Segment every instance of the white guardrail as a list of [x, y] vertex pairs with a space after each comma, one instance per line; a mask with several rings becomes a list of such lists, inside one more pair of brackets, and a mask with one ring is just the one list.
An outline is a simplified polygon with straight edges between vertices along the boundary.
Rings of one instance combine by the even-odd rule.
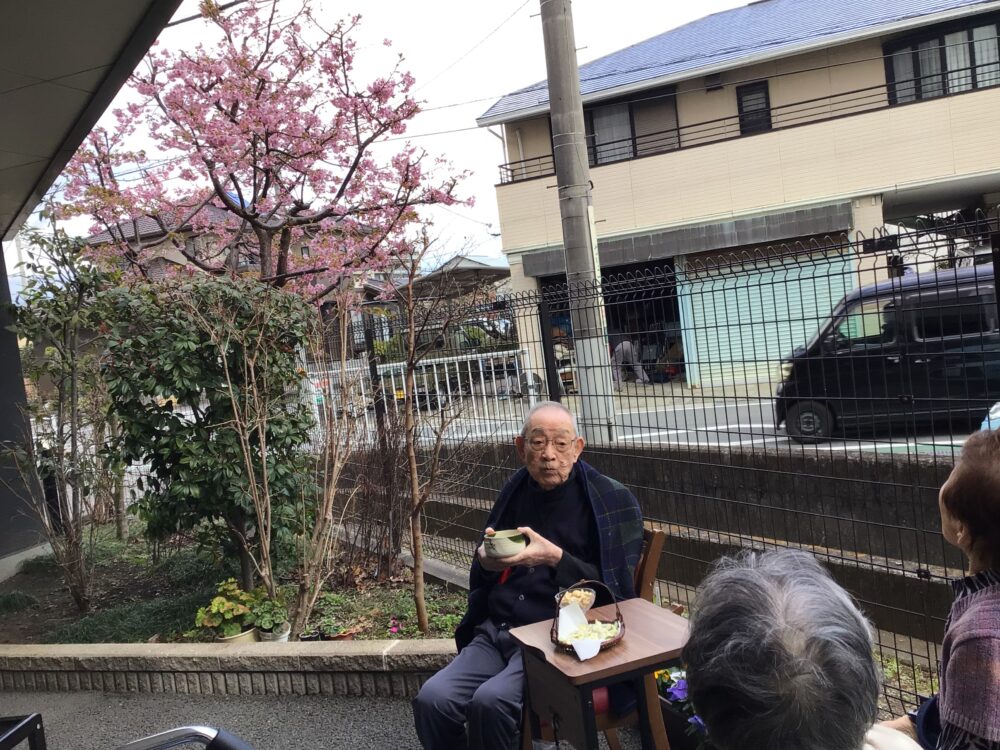
[[[425, 359], [418, 364], [415, 374], [414, 407], [419, 415], [418, 430], [422, 438], [431, 439], [440, 427], [442, 411], [451, 419], [446, 436], [449, 441], [484, 440], [506, 435], [512, 438], [520, 431], [525, 412], [538, 400], [543, 380], [532, 368], [528, 350], [514, 350], [460, 355]], [[343, 417], [358, 420], [363, 429], [356, 439], [373, 439], [375, 435], [374, 392], [370, 366], [365, 356], [347, 361], [343, 373], [339, 366], [325, 369], [311, 368], [307, 370], [308, 387], [313, 399], [320, 438], [324, 432], [327, 413], [335, 420]], [[403, 407], [405, 395], [405, 363], [378, 364], [376, 370], [383, 385], [386, 407], [397, 412]], [[340, 406], [341, 388], [347, 388], [347, 408]]]

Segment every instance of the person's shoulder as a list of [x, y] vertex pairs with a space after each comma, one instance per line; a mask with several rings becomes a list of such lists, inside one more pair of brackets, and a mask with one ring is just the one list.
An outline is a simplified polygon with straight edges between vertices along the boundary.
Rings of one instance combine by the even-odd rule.
[[580, 461], [586, 481], [604, 498], [615, 497], [628, 499], [632, 502], [636, 502], [634, 495], [628, 487], [618, 480], [601, 473], [597, 469], [583, 461]]
[[528, 472], [526, 467], [522, 466], [509, 476], [509, 478], [501, 489], [501, 494], [511, 491], [521, 484], [527, 476]]
[[986, 589], [973, 593], [957, 601], [955, 610], [947, 634], [953, 642], [971, 638], [987, 637], [1000, 643], [1000, 586], [992, 586]]
[[615, 490], [623, 489], [627, 491], [625, 485], [613, 478], [602, 473], [597, 469], [585, 461], [581, 459], [578, 463], [583, 472], [584, 476], [588, 482], [595, 485], [600, 485]]

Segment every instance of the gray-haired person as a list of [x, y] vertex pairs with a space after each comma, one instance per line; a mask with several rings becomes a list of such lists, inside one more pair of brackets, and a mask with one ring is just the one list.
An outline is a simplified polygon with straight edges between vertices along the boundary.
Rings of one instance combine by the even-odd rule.
[[701, 585], [692, 611], [689, 640], [681, 656], [687, 667], [688, 694], [716, 750], [918, 750], [919, 746], [901, 732], [876, 723], [881, 674], [874, 661], [871, 626], [846, 593], [810, 554], [791, 549], [722, 559]]
[[640, 358], [638, 341], [633, 339], [626, 333], [611, 333], [609, 337], [609, 346], [611, 353], [613, 381], [615, 390], [620, 390], [624, 380], [624, 376], [628, 366], [632, 368], [637, 383], [648, 384], [650, 380], [643, 367]]
[[[642, 517], [637, 501], [629, 490], [579, 459], [584, 446], [571, 411], [559, 403], [543, 401], [530, 408], [515, 446], [523, 465], [504, 485], [487, 520], [483, 535], [515, 527], [529, 539], [526, 548], [512, 557], [488, 558], [481, 543], [472, 561], [467, 611], [456, 632], [457, 658], [426, 682], [413, 702], [415, 728], [422, 747], [431, 750], [513, 750], [519, 740], [524, 680], [520, 649], [508, 631], [512, 627], [553, 618], [555, 594], [583, 578], [601, 580], [618, 599], [635, 597], [633, 578], [643, 543]], [[612, 706], [624, 710], [632, 695], [611, 693]]]

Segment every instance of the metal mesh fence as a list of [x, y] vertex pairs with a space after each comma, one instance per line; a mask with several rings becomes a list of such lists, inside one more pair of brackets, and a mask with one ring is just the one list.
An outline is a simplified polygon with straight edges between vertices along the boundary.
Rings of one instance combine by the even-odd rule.
[[[540, 291], [479, 304], [451, 315], [448, 329], [425, 325], [421, 331], [424, 350], [416, 375], [415, 407], [421, 444], [426, 448], [443, 429], [448, 484], [426, 507], [427, 554], [465, 567], [499, 488], [518, 464], [512, 443], [528, 409], [540, 399], [560, 400], [576, 414], [588, 440], [583, 459], [630, 487], [640, 501], [648, 524], [668, 533], [659, 573], [661, 597], [687, 604], [712, 561], [734, 549], [792, 547], [808, 550], [822, 560], [876, 624], [889, 710], [898, 711], [935, 689], [938, 648], [951, 599], [947, 579], [962, 574], [963, 557], [941, 537], [936, 495], [962, 444], [1000, 398], [1000, 334], [992, 263], [997, 234], [989, 221], [889, 229], [873, 238], [826, 237], [746, 252], [686, 256], [628, 269], [597, 284], [570, 289], [559, 278], [541, 279]], [[402, 404], [402, 320], [383, 309], [358, 354], [357, 410], [373, 432], [372, 383], [381, 380], [390, 410]], [[313, 369], [317, 384], [331, 374]]]

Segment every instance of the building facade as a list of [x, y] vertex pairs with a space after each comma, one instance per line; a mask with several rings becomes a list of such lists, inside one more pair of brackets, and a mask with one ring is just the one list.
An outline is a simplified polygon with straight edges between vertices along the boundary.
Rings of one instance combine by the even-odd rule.
[[[773, 362], [807, 339], [846, 290], [888, 275], [888, 254], [833, 253], [826, 247], [882, 231], [882, 226], [953, 211], [994, 211], [1000, 200], [1000, 3], [965, 0], [890, 0], [876, 5], [865, 0], [764, 0], [690, 23], [580, 67], [600, 260], [603, 275], [657, 267], [673, 272], [676, 306], [660, 315], [658, 345], [665, 346], [671, 330], [681, 332], [690, 386], [707, 387], [725, 381], [766, 382]], [[516, 290], [536, 289], [564, 278], [560, 216], [556, 193], [546, 86], [543, 82], [503, 97], [477, 121], [483, 126], [502, 126], [505, 152], [496, 189], [503, 246]], [[723, 280], [703, 270], [723, 255], [753, 250], [758, 259]], [[765, 249], [780, 245], [799, 247], [798, 254], [815, 252], [815, 262], [789, 265], [779, 252], [770, 263]], [[629, 325], [609, 315], [609, 327]]]

